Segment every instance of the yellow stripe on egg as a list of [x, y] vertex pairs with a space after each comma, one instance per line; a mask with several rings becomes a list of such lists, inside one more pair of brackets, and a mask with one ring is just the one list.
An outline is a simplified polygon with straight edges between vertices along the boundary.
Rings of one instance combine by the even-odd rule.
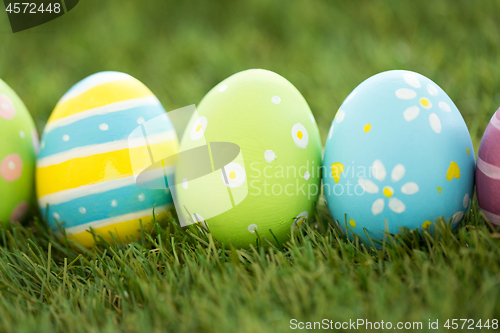
[[[152, 164], [149, 158], [149, 149], [145, 146], [128, 149], [124, 149], [83, 157], [74, 158], [70, 160], [57, 164], [44, 167], [38, 167], [36, 171], [36, 176], [38, 180], [37, 193], [37, 197], [40, 197], [57, 192], [91, 184], [123, 178], [138, 174]], [[158, 155], [168, 156], [177, 153], [178, 143], [176, 139], [170, 141], [149, 145], [153, 156]], [[141, 159], [134, 159], [134, 165], [131, 164], [130, 156], [141, 156], [145, 157]], [[69, 175], [61, 179], [60, 175]], [[159, 163], [158, 168], [163, 167]]]
[[132, 99], [150, 96], [154, 95], [149, 89], [134, 78], [130, 78], [122, 80], [105, 83], [91, 88], [76, 96], [60, 103], [58, 103], [49, 119], [48, 123], [69, 116], [91, 109], [108, 105], [109, 104]]
[[[92, 222], [84, 226], [78, 226], [66, 229], [66, 234], [68, 239], [75, 241], [86, 247], [91, 247], [95, 244], [93, 235], [88, 231], [91, 226], [96, 235], [98, 235], [108, 242], [113, 243], [115, 238], [118, 243], [124, 244], [131, 241], [129, 235], [136, 235], [141, 228], [141, 223], [143, 229], [147, 230], [153, 227], [153, 213], [152, 209], [147, 209], [147, 210], [115, 217], [101, 223], [97, 221]], [[156, 221], [166, 216], [169, 209], [173, 207], [173, 204], [169, 204], [155, 208]], [[114, 236], [114, 240], [110, 234], [111, 232]]]

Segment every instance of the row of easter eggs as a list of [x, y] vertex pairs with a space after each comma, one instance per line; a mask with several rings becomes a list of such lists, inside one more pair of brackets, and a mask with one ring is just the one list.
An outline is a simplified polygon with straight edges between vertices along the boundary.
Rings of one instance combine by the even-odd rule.
[[[328, 134], [323, 160], [318, 127], [306, 101], [295, 87], [283, 77], [267, 70], [248, 70], [231, 76], [214, 87], [200, 103], [179, 144], [174, 128], [160, 102], [146, 86], [126, 73], [104, 72], [92, 75], [73, 86], [58, 102], [45, 127], [38, 154], [38, 140], [32, 119], [21, 100], [4, 82], [0, 81], [0, 222], [21, 221], [28, 212], [36, 161], [36, 182], [38, 205], [49, 226], [56, 232], [63, 226], [69, 239], [91, 247], [95, 238], [89, 230], [109, 241], [126, 242], [138, 237], [141, 229], [150, 226], [155, 215], [164, 214], [175, 205], [170, 192], [174, 193], [179, 220], [203, 223], [219, 241], [242, 248], [255, 243], [257, 238], [273, 243], [286, 241], [291, 231], [313, 215], [323, 179], [323, 189], [331, 213], [341, 227], [364, 238], [381, 239], [385, 230], [396, 234], [401, 226], [413, 229], [433, 228], [433, 223], [441, 217], [457, 226], [470, 206], [476, 173], [478, 200], [484, 216], [492, 223], [500, 225], [500, 111], [494, 115], [488, 126], [480, 147], [477, 170], [470, 135], [458, 109], [442, 89], [426, 77], [409, 71], [389, 71], [372, 76], [353, 90], [337, 111]], [[175, 152], [207, 148], [208, 170], [195, 176], [182, 166], [175, 171], [173, 162], [161, 165], [162, 173], [150, 173], [173, 180], [170, 187], [160, 190], [137, 185], [138, 175], [151, 168], [152, 151]], [[239, 148], [237, 153], [219, 167], [214, 145], [210, 151], [209, 143], [234, 142]], [[130, 135], [140, 126], [144, 131], [148, 123], [147, 140], [130, 141]]]

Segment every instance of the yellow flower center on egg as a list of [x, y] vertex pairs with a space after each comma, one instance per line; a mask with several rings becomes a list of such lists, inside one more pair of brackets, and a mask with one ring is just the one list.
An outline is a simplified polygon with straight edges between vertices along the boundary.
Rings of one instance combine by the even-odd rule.
[[350, 219], [349, 222], [350, 226], [354, 228], [356, 227], [356, 224], [354, 219]]
[[387, 198], [391, 198], [392, 197], [394, 192], [392, 188], [390, 187], [384, 187], [383, 192], [383, 193]]
[[300, 139], [304, 138], [303, 137], [303, 135], [302, 131], [298, 131], [297, 133], [297, 137]]
[[236, 177], [236, 173], [233, 171], [232, 170], [229, 174], [229, 178], [231, 179], [235, 179]]
[[196, 128], [196, 132], [199, 132], [201, 130], [202, 126], [202, 125], [199, 124]]
[[421, 98], [420, 101], [421, 105], [426, 108], [430, 106], [430, 102], [429, 99], [425, 98]]
[[422, 224], [422, 228], [426, 229], [429, 228], [432, 223], [432, 222], [428, 220], [426, 221]]
[[364, 127], [364, 132], [366, 133], [370, 131], [371, 129], [371, 124], [366, 124]]

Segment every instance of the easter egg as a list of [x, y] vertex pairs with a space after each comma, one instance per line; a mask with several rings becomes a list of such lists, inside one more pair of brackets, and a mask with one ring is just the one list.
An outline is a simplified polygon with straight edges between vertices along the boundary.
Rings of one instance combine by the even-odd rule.
[[38, 148], [38, 137], [33, 120], [25, 106], [19, 97], [4, 81], [0, 80], [0, 196], [1, 200], [0, 209], [0, 222], [4, 223], [13, 222], [19, 222], [25, 218], [28, 212], [33, 191], [33, 183], [36, 155]]
[[476, 188], [478, 203], [484, 217], [491, 223], [500, 227], [500, 109], [498, 109], [491, 119], [482, 138], [478, 154], [476, 170]]
[[219, 83], [203, 98], [183, 135], [180, 147], [180, 155], [186, 152], [198, 152], [189, 164], [196, 164], [200, 167], [190, 175], [180, 160], [176, 170], [176, 192], [180, 204], [177, 211], [181, 219], [206, 226], [217, 240], [227, 245], [231, 243], [236, 247], [247, 247], [251, 244], [256, 245], [283, 244], [290, 236], [291, 232], [311, 218], [320, 189], [321, 146], [318, 128], [308, 105], [302, 95], [289, 81], [277, 74], [267, 70], [248, 70], [236, 74]]
[[[150, 166], [149, 153], [157, 149], [177, 151], [178, 143], [175, 131], [158, 99], [144, 84], [127, 74], [116, 72], [102, 72], [90, 76], [76, 84], [60, 99], [50, 117], [44, 130], [41, 142], [41, 150], [37, 160], [36, 174], [37, 196], [40, 209], [48, 224], [55, 231], [60, 231], [63, 227], [68, 238], [87, 247], [94, 245], [94, 236], [89, 231], [91, 227], [95, 234], [110, 242], [124, 243], [140, 237], [142, 228], [147, 229], [154, 219], [153, 206], [155, 214], [164, 214], [172, 205], [172, 199], [167, 190], [148, 189], [137, 185], [136, 178], [142, 171]], [[162, 126], [157, 126], [149, 141], [129, 141], [130, 134], [161, 116], [168, 121]]]
[[410, 71], [395, 70], [380, 73], [369, 78], [356, 87], [341, 105], [332, 123], [326, 144], [323, 165], [324, 190], [329, 208], [334, 218], [350, 236], [354, 233], [366, 240], [370, 237], [374, 240], [382, 240], [385, 231], [395, 234], [404, 228], [434, 231], [436, 220], [443, 218], [455, 226], [461, 221], [469, 206], [473, 192], [475, 163], [473, 147], [467, 127], [459, 111], [447, 94], [437, 85], [426, 77]]

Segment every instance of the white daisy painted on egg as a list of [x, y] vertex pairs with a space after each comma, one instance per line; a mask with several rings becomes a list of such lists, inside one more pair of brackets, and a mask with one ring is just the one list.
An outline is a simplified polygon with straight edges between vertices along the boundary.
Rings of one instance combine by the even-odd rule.
[[190, 136], [191, 140], [195, 141], [198, 140], [203, 137], [204, 134], [207, 126], [207, 118], [205, 117], [198, 117], [193, 124], [191, 129]]
[[234, 162], [228, 164], [221, 169], [221, 176], [222, 180], [226, 187], [233, 188], [239, 187], [245, 183], [246, 175], [245, 169], [239, 164]]
[[[400, 200], [394, 197], [395, 189], [391, 186], [387, 185], [382, 188], [381, 192], [385, 198], [376, 199], [372, 205], [372, 213], [376, 215], [380, 214], [384, 209], [386, 200], [387, 200], [389, 209], [397, 213], [403, 213], [406, 209], [405, 204]], [[375, 179], [381, 183], [386, 179], [387, 173], [384, 166], [380, 160], [375, 160], [369, 171]], [[368, 179], [360, 178], [357, 183], [368, 193], [375, 194], [379, 193], [380, 189], [374, 182]], [[402, 164], [397, 164], [393, 169], [391, 173], [391, 179], [393, 183], [397, 183], [404, 177], [406, 169]], [[411, 195], [417, 193], [419, 190], [419, 186], [413, 182], [408, 182], [401, 185], [400, 192], [406, 195]]]
[[[409, 122], [417, 118], [422, 108], [431, 112], [428, 117], [430, 126], [435, 133], [441, 133], [442, 129], [441, 122], [438, 115], [433, 111], [437, 109], [432, 103], [428, 97], [428, 95], [433, 96], [438, 96], [439, 92], [438, 88], [432, 83], [427, 84], [424, 88], [417, 77], [414, 73], [409, 72], [405, 72], [402, 77], [411, 88], [401, 88], [396, 90], [395, 94], [397, 98], [404, 100], [411, 100], [418, 98], [417, 104], [410, 106], [404, 110], [403, 115], [405, 120]], [[440, 101], [437, 106], [440, 109], [445, 112], [451, 112], [451, 107], [446, 101]]]
[[307, 147], [308, 143], [308, 133], [304, 126], [300, 123], [297, 123], [292, 126], [291, 134], [294, 141], [295, 145], [299, 148], [305, 149]]
[[303, 225], [307, 220], [309, 215], [307, 211], [301, 211], [294, 220], [293, 224], [295, 227], [299, 227], [303, 226]]

